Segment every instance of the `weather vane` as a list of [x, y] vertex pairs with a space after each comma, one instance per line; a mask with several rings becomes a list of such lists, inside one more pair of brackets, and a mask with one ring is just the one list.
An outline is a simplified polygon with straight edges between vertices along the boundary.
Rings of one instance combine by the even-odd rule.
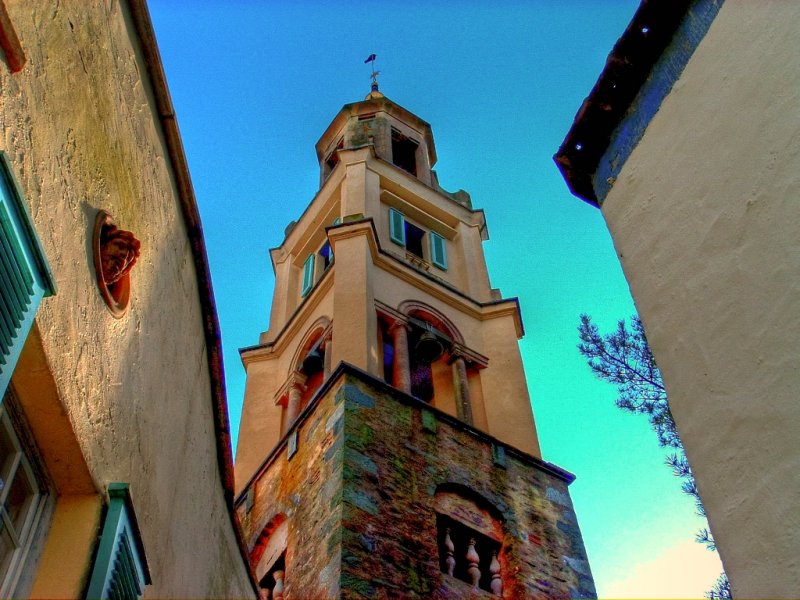
[[380, 72], [375, 70], [375, 66], [376, 54], [373, 53], [369, 55], [367, 59], [363, 62], [366, 64], [371, 63], [372, 72], [371, 73], [371, 89], [374, 93], [378, 91], [378, 84], [377, 77]]

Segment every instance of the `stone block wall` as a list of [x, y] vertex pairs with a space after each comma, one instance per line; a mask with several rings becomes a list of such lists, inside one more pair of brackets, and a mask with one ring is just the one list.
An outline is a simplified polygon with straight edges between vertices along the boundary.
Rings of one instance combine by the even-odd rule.
[[[351, 367], [341, 365], [299, 422], [297, 453], [287, 462], [287, 448], [282, 446], [240, 499], [239, 509], [251, 549], [256, 543], [261, 531], [278, 512], [285, 511], [290, 520], [286, 574], [287, 599], [309, 594], [328, 597], [357, 598], [409, 597], [436, 598], [468, 597], [491, 598], [492, 594], [442, 572], [437, 539], [437, 505], [442, 490], [464, 495], [468, 503], [476, 499], [497, 524], [503, 598], [558, 598], [595, 597], [593, 581], [567, 487], [572, 477], [566, 472], [505, 445]], [[475, 516], [477, 532], [483, 526]]]

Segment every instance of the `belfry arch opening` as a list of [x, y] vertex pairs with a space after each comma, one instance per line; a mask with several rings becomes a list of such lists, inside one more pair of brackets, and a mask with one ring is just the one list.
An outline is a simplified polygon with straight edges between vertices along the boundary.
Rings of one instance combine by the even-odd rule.
[[400, 304], [397, 310], [379, 312], [379, 326], [380, 346], [383, 351], [383, 374], [386, 381], [395, 387], [458, 418], [474, 425], [477, 412], [479, 424], [485, 420], [478, 368], [485, 366], [485, 360], [481, 363], [475, 359], [477, 355], [467, 349], [462, 334], [449, 318], [431, 306], [418, 301], [409, 300]]
[[327, 317], [321, 317], [311, 326], [301, 342], [298, 346], [292, 359], [286, 381], [277, 394], [276, 402], [282, 406], [281, 433], [286, 434], [292, 426], [300, 413], [315, 395], [330, 372], [329, 355], [331, 336], [331, 323]]

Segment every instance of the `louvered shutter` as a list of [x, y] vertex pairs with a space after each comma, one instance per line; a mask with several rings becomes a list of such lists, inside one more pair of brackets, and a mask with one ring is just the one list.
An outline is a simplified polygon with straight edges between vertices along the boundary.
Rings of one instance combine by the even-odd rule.
[[0, 153], [0, 399], [6, 390], [40, 302], [44, 295], [53, 293], [54, 286], [18, 188], [12, 177], [6, 156]]
[[446, 242], [442, 236], [434, 232], [429, 233], [431, 261], [434, 265], [443, 270], [447, 270]]
[[404, 247], [406, 243], [405, 230], [405, 220], [403, 214], [395, 209], [391, 208], [389, 210], [390, 226], [390, 237], [391, 241]]
[[101, 537], [86, 596], [87, 599], [139, 600], [144, 592], [144, 586], [151, 583], [150, 576], [142, 543], [138, 536], [138, 530], [127, 483], [111, 483], [108, 488], [109, 504]]
[[314, 272], [315, 254], [309, 255], [304, 264], [303, 271], [303, 279], [302, 283], [301, 296], [304, 297], [310, 292], [314, 284]]

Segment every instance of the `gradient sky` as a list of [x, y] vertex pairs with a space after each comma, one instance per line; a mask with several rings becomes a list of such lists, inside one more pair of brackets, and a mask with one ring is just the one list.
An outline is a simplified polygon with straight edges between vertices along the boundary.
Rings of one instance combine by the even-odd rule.
[[485, 209], [491, 239], [484, 245], [493, 287], [520, 299], [526, 333], [521, 347], [544, 458], [578, 475], [571, 492], [600, 597], [699, 598], [722, 570], [716, 556], [692, 540], [703, 523], [664, 463], [664, 453], [644, 418], [627, 414], [614, 407], [615, 389], [594, 379], [576, 348], [579, 314], [590, 313], [605, 331], [636, 310], [599, 210], [570, 195], [552, 160], [580, 105], [601, 72], [605, 59], [639, 4], [632, 0], [573, 0], [482, 2], [476, 0], [387, 2], [150, 0], [150, 8], [201, 212], [222, 332], [231, 426], [235, 444], [244, 389], [244, 374], [237, 348], [258, 343], [258, 334], [267, 329], [274, 280], [267, 249], [281, 244], [285, 225], [299, 216], [319, 188], [314, 144], [343, 104], [360, 100], [369, 92], [369, 67], [362, 61], [376, 52], [382, 93], [432, 124], [439, 160], [435, 168], [445, 190], [467, 189], [475, 207]]

